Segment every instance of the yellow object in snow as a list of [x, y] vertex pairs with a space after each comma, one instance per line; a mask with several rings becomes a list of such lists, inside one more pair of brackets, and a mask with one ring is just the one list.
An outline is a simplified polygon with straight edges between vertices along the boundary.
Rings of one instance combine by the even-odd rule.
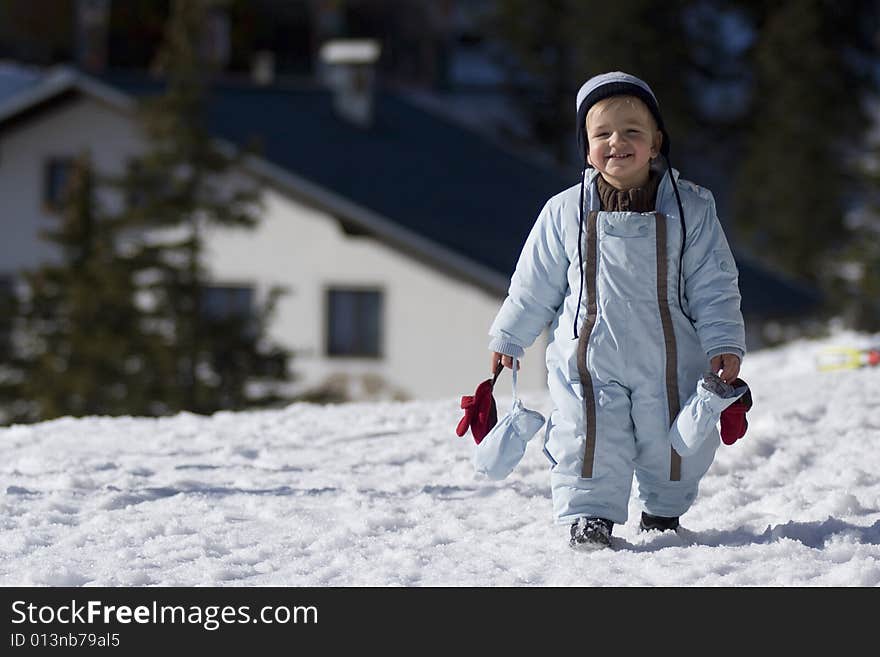
[[851, 369], [856, 369], [867, 366], [877, 366], [880, 362], [880, 349], [860, 349], [848, 347], [826, 347], [817, 357], [817, 368], [821, 371], [829, 371]]

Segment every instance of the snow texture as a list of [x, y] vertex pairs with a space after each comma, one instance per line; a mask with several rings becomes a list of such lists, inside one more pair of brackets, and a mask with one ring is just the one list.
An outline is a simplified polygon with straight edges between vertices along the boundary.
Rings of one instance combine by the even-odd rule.
[[[613, 549], [582, 554], [567, 547], [569, 527], [553, 525], [547, 465], [539, 438], [531, 442], [515, 473], [500, 483], [475, 476], [471, 462], [473, 440], [453, 434], [461, 413], [457, 399], [400, 403], [296, 404], [282, 410], [163, 418], [69, 418], [0, 430], [3, 459], [0, 469], [0, 585], [38, 586], [878, 586], [880, 572], [880, 368], [817, 373], [814, 358], [826, 344], [870, 345], [870, 336], [843, 333], [823, 342], [802, 341], [747, 356], [742, 373], [756, 400], [746, 437], [732, 446], [721, 445], [694, 507], [683, 518], [680, 533], [638, 533], [639, 504], [634, 489], [626, 526], [614, 526]], [[521, 395], [527, 406], [549, 415], [549, 400], [541, 393]], [[501, 412], [510, 406], [509, 392], [501, 382], [495, 395]], [[478, 382], [462, 381], [463, 395]]]

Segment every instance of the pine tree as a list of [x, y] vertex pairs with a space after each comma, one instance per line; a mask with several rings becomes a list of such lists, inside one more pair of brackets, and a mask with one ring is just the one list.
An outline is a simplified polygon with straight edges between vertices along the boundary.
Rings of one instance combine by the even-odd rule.
[[0, 288], [0, 425], [24, 416], [27, 407], [21, 400], [21, 385], [24, 379], [24, 364], [15, 346], [15, 335], [20, 332], [21, 316], [20, 305], [14, 280], [10, 278], [2, 278]]
[[[206, 0], [176, 0], [173, 4], [155, 69], [165, 77], [164, 92], [144, 100], [138, 114], [147, 149], [130, 163], [127, 176], [119, 183], [129, 201], [123, 221], [152, 237], [141, 249], [141, 257], [154, 263], [151, 287], [154, 324], [165, 328], [168, 339], [167, 376], [165, 402], [170, 410], [184, 409], [203, 413], [269, 403], [276, 400], [275, 385], [288, 380], [286, 351], [266, 339], [266, 329], [280, 290], [271, 290], [267, 301], [254, 307], [252, 317], [209, 312], [206, 296], [210, 281], [204, 265], [205, 231], [217, 226], [247, 229], [256, 225], [260, 189], [237, 175], [242, 156], [229, 154], [217, 146], [206, 125], [206, 105], [209, 99], [210, 66], [200, 54], [205, 17], [211, 3]], [[263, 392], [253, 395], [248, 386], [256, 376], [264, 382]]]
[[[575, 4], [567, 0], [552, 0], [545, 2], [531, 2], [527, 0], [500, 0], [490, 20], [490, 32], [511, 49], [512, 57], [506, 57], [503, 63], [508, 67], [511, 79], [517, 81], [516, 96], [519, 105], [529, 120], [535, 139], [550, 150], [558, 164], [570, 164], [573, 152], [573, 95], [576, 91], [574, 50], [576, 42], [571, 28], [572, 18], [566, 13]], [[518, 83], [528, 76], [532, 79], [524, 85]]]
[[17, 421], [35, 421], [61, 416], [145, 414], [153, 410], [150, 403], [158, 381], [155, 363], [150, 361], [156, 349], [151, 336], [143, 331], [142, 316], [136, 301], [137, 264], [120, 254], [120, 242], [125, 229], [121, 223], [101, 212], [97, 205], [96, 180], [88, 156], [82, 155], [73, 165], [64, 205], [55, 228], [45, 231], [43, 238], [55, 245], [59, 255], [59, 261], [23, 273], [27, 290], [21, 309], [21, 344], [11, 361], [18, 370], [17, 385], [7, 396], [17, 398], [8, 415]]
[[829, 2], [822, 0], [782, 0], [769, 3], [741, 2], [752, 17], [758, 34], [751, 55], [754, 82], [748, 116], [750, 129], [746, 135], [735, 194], [735, 214], [737, 225], [756, 255], [795, 276], [825, 286], [829, 270], [827, 255], [846, 242], [843, 219], [848, 197], [854, 192], [853, 175], [849, 165], [869, 125], [860, 102], [869, 83], [867, 75], [856, 67], [860, 50], [864, 55], [876, 33], [877, 7], [865, 2]]
[[829, 259], [834, 259], [834, 266], [828, 267], [832, 273], [830, 284], [835, 310], [840, 313], [848, 327], [856, 330], [874, 332], [880, 331], [880, 144], [875, 144], [862, 160], [860, 173], [864, 188], [859, 205], [850, 211], [846, 225], [848, 240], [843, 247], [832, 252]]
[[491, 33], [509, 47], [513, 57], [504, 58], [514, 80], [529, 78], [518, 98], [532, 124], [535, 138], [550, 149], [560, 164], [581, 164], [575, 149], [574, 103], [578, 87], [590, 77], [607, 71], [622, 70], [646, 80], [658, 94], [666, 128], [676, 137], [676, 152], [682, 153], [686, 137], [698, 127], [691, 94], [686, 89], [688, 73], [692, 66], [684, 14], [691, 2], [680, 0], [660, 3], [649, 0], [619, 0], [611, 3], [598, 0], [552, 0], [545, 2], [531, 2], [527, 0], [500, 0], [490, 23]]

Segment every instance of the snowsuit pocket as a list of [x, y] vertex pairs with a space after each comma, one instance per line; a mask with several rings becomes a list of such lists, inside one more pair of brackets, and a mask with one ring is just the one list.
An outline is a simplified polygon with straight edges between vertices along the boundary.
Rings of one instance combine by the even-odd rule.
[[728, 251], [721, 249], [715, 249], [713, 252], [713, 257], [717, 267], [722, 273], [730, 274], [733, 277], [737, 277], [739, 273], [738, 269], [732, 256]]

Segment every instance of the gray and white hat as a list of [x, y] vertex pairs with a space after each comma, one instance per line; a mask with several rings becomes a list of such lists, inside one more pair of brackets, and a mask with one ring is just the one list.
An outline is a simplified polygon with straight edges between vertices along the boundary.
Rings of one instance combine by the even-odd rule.
[[662, 119], [656, 97], [647, 83], [632, 75], [618, 71], [601, 74], [593, 77], [583, 84], [578, 92], [576, 104], [577, 122], [577, 139], [579, 151], [586, 162], [588, 140], [585, 131], [585, 120], [587, 112], [596, 102], [609, 97], [619, 95], [632, 95], [643, 101], [650, 111], [663, 135], [661, 153], [668, 157], [670, 144], [670, 140]]

